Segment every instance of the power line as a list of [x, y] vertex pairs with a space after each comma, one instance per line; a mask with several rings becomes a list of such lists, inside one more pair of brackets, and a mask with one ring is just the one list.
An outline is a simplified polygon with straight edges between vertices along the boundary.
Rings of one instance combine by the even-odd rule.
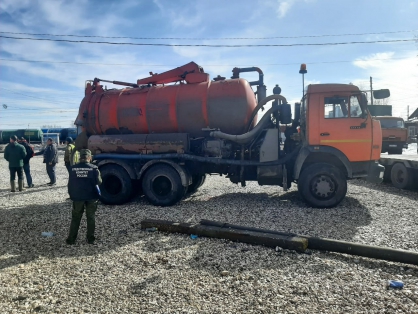
[[49, 109], [31, 108], [8, 108], [4, 110], [15, 110], [19, 111], [26, 110], [45, 111], [51, 111], [55, 113], [64, 112], [73, 112], [79, 110], [79, 109], [68, 110], [54, 109]]
[[342, 42], [328, 43], [309, 43], [287, 44], [257, 44], [223, 45], [197, 44], [173, 44], [151, 43], [143, 43], [121, 42], [94, 41], [84, 40], [72, 40], [60, 39], [40, 38], [20, 37], [16, 37], [6, 36], [0, 35], [1, 38], [20, 40], [47, 41], [57, 42], [80, 43], [96, 44], [119, 45], [142, 46], [176, 47], [195, 47], [228, 48], [260, 47], [284, 47], [307, 46], [332, 46], [339, 45], [362, 44], [389, 43], [400, 42], [407, 42], [416, 41], [416, 39], [407, 39], [385, 40], [363, 41]]
[[74, 104], [74, 102], [56, 101], [47, 99], [34, 96], [29, 95], [22, 93], [16, 92], [10, 89], [5, 88], [1, 87], [0, 88], [1, 89], [6, 90], [12, 93], [20, 95], [27, 97], [41, 100], [49, 102], [57, 103]]
[[[130, 66], [153, 67], [168, 67], [177, 66], [179, 65], [149, 64], [137, 64], [133, 63], [127, 64], [102, 63], [79, 62], [65, 61], [59, 61], [37, 60], [26, 60], [10, 59], [0, 58], [0, 60], [14, 62], [42, 63], [61, 64], [69, 64], [92, 65], [117, 66]], [[307, 62], [304, 63], [309, 64], [315, 64], [338, 63], [345, 63], [357, 61], [377, 61], [392, 60], [396, 60], [413, 59], [409, 57], [403, 58], [391, 58], [377, 59], [357, 60], [359, 59], [351, 60], [329, 61]], [[273, 66], [296, 65], [300, 65], [300, 62], [294, 62], [292, 63], [280, 63], [262, 64], [258, 64], [258, 66]], [[227, 64], [220, 65], [208, 64], [202, 64], [203, 67], [207, 67], [209, 66], [214, 67], [237, 66], [249, 66], [249, 64], [242, 65], [238, 64], [231, 65]]]
[[[70, 122], [74, 122], [73, 120], [69, 119], [67, 120], [53, 121], [53, 123], [57, 123]], [[25, 123], [21, 123], [17, 122], [18, 123], [2, 123], [2, 125], [17, 125], [26, 124], [26, 121]], [[45, 122], [37, 122], [37, 124], [41, 124]]]
[[381, 32], [367, 33], [358, 33], [336, 34], [311, 35], [293, 36], [285, 36], [263, 37], [232, 37], [210, 38], [202, 38], [173, 37], [141, 37], [119, 36], [110, 36], [88, 35], [61, 34], [38, 33], [32, 33], [8, 32], [2, 31], [0, 33], [5, 34], [21, 35], [40, 36], [67, 37], [92, 38], [119, 39], [125, 39], [148, 40], [257, 40], [280, 39], [305, 38], [332, 37], [352, 36], [373, 35], [387, 34], [404, 33], [409, 33], [418, 31], [418, 30], [408, 30], [404, 31]]

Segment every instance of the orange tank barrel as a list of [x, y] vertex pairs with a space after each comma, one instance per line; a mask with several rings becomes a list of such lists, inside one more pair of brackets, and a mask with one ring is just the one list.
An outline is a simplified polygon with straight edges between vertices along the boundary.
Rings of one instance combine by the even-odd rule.
[[[205, 135], [203, 128], [215, 128], [229, 134], [241, 134], [246, 132], [246, 126], [256, 105], [256, 99], [253, 91], [247, 81], [242, 78], [218, 81], [209, 81], [207, 74], [202, 72], [193, 72], [185, 75], [184, 80], [189, 83], [185, 84], [146, 86], [138, 88], [112, 89], [107, 91], [97, 87], [87, 94], [81, 103], [79, 113], [76, 124], [81, 126], [91, 135], [167, 133], [187, 133], [192, 137], [197, 137]], [[175, 78], [175, 74], [183, 71], [185, 67], [181, 67], [169, 72], [162, 73], [156, 82], [166, 81]], [[202, 69], [194, 63], [190, 63], [187, 68]], [[143, 84], [143, 80], [138, 80], [138, 85]], [[170, 72], [170, 75], [164, 76]]]

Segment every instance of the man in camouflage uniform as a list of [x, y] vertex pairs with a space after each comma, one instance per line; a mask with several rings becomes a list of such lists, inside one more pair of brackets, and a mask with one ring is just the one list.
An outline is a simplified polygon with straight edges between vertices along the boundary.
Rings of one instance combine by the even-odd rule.
[[99, 186], [102, 182], [99, 170], [96, 166], [90, 163], [92, 159], [91, 151], [87, 149], [83, 149], [80, 153], [80, 161], [78, 164], [71, 166], [68, 185], [68, 192], [73, 203], [72, 218], [68, 237], [65, 242], [70, 245], [75, 244], [81, 219], [85, 210], [86, 211], [87, 225], [87, 242], [90, 244], [94, 244], [95, 238], [95, 214], [97, 207], [99, 196]]

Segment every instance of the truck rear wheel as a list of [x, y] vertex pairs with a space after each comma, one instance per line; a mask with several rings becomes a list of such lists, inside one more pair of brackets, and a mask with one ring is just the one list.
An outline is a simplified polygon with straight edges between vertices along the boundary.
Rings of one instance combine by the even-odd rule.
[[191, 194], [197, 191], [199, 187], [201, 187], [205, 181], [206, 177], [206, 175], [196, 175], [192, 176], [192, 183], [187, 189], [187, 194]]
[[327, 208], [336, 206], [342, 201], [346, 194], [347, 190], [347, 183], [346, 179], [340, 170], [336, 167], [332, 165], [324, 163], [319, 163], [317, 164], [313, 164], [304, 169], [301, 174], [298, 181], [298, 188], [301, 196], [310, 206], [318, 208]]
[[108, 204], [120, 205], [126, 202], [131, 198], [132, 194], [132, 183], [131, 179], [129, 175], [124, 168], [118, 165], [106, 165], [100, 168], [102, 180], [102, 184], [100, 185], [101, 193], [101, 197], [100, 199], [103, 203]]
[[142, 179], [142, 189], [145, 196], [152, 205], [159, 206], [169, 206], [173, 205], [182, 199], [185, 195], [186, 189], [182, 184], [179, 173], [172, 167], [168, 165], [155, 165], [147, 170]]
[[411, 187], [412, 187], [413, 181], [413, 175], [412, 171], [408, 171], [408, 167], [407, 169], [404, 164], [400, 163], [395, 163], [397, 164], [394, 164], [391, 170], [391, 181], [393, 186], [399, 189], [407, 189]]

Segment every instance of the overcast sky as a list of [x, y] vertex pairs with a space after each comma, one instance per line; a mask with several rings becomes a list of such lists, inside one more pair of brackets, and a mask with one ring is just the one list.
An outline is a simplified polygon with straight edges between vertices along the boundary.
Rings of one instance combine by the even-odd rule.
[[[213, 77], [220, 75], [230, 77], [233, 67], [259, 66], [264, 72], [269, 96], [275, 84], [279, 84], [283, 94], [291, 103], [300, 100], [302, 92], [301, 76], [298, 72], [300, 63], [306, 63], [308, 71], [304, 83], [354, 83], [364, 89], [369, 89], [369, 77], [373, 76], [374, 89], [387, 88], [391, 90], [390, 104], [394, 106], [393, 113], [406, 118], [408, 104], [410, 113], [418, 107], [418, 0], [349, 0], [236, 0], [222, 1], [214, 0], [94, 1], [0, 0], [0, 62], [0, 129], [15, 128], [37, 128], [47, 124], [68, 127], [74, 122], [83, 95], [85, 81], [97, 78], [134, 82], [139, 78], [147, 77], [150, 71], [158, 73], [194, 61], [203, 67]], [[270, 47], [173, 47], [117, 45], [12, 39], [4, 37], [15, 37], [138, 43], [231, 45], [248, 44], [306, 44], [408, 40], [400, 42], [337, 45]], [[161, 38], [155, 39], [68, 37], [29, 34], [39, 34], [120, 37]], [[256, 74], [243, 74], [242, 77], [255, 80]]]

